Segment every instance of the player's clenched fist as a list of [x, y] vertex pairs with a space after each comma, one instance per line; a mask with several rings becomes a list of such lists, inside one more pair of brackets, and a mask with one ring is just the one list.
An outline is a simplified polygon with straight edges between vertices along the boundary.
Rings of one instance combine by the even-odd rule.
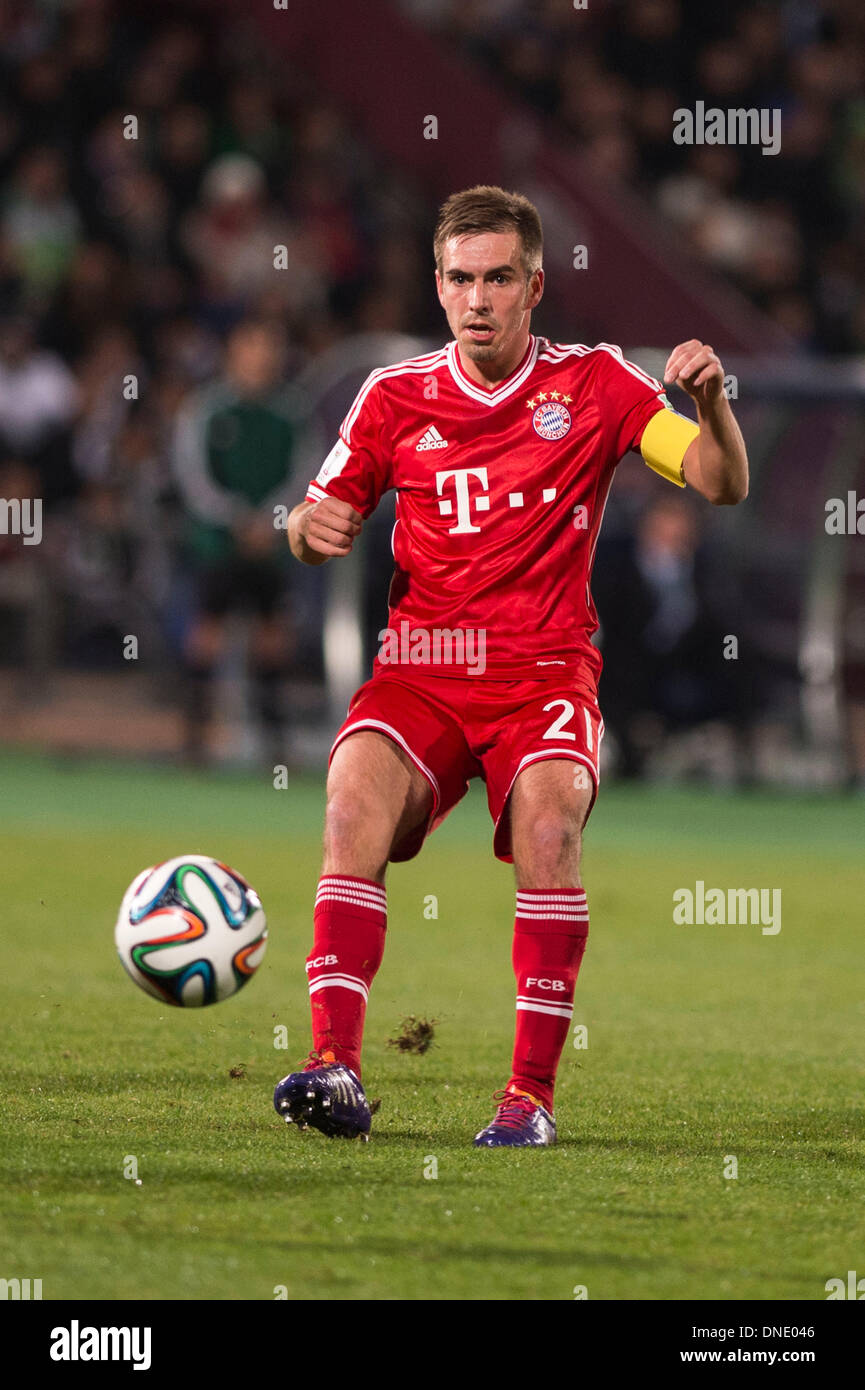
[[349, 554], [362, 525], [362, 517], [349, 503], [329, 497], [315, 503], [305, 503], [293, 513], [289, 527], [289, 538], [293, 552], [299, 558], [313, 564], [322, 563], [325, 559]]
[[665, 366], [664, 379], [665, 384], [674, 383], [686, 392], [700, 405], [709, 406], [723, 394], [724, 372], [720, 360], [712, 347], [697, 340], [689, 340], [676, 346], [671, 353]]

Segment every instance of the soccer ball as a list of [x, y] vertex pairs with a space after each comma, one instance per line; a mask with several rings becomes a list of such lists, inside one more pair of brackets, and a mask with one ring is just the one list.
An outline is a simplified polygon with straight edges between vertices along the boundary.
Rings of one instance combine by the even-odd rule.
[[120, 960], [129, 975], [143, 990], [164, 1002], [184, 1007], [197, 1007], [218, 1002], [233, 995], [252, 977], [262, 960], [266, 946], [266, 919], [258, 896], [240, 874], [219, 861], [202, 855], [187, 855], [171, 859], [139, 873], [124, 895], [115, 929], [115, 941]]

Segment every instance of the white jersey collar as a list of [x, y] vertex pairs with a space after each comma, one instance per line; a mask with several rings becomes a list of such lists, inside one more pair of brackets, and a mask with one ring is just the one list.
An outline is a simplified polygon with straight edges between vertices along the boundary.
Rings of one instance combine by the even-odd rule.
[[452, 339], [447, 348], [447, 363], [456, 384], [464, 393], [480, 403], [492, 406], [499, 404], [510, 396], [522, 386], [530, 375], [537, 360], [541, 339], [532, 334], [524, 357], [514, 372], [494, 389], [488, 390], [475, 383], [466, 373], [461, 362], [457, 341]]

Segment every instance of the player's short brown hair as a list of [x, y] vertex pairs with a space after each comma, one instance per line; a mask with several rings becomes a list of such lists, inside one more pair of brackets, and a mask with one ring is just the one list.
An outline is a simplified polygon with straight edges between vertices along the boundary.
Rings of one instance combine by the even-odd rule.
[[522, 250], [522, 263], [527, 278], [542, 267], [543, 233], [540, 217], [536, 208], [525, 196], [495, 186], [479, 185], [450, 196], [440, 209], [434, 235], [434, 251], [436, 267], [442, 273], [442, 255], [445, 242], [450, 238], [486, 232], [518, 231]]

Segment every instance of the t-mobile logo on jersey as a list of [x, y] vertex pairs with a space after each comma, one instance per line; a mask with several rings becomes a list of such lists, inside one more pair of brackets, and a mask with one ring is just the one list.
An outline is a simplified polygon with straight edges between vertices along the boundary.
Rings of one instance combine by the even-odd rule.
[[[448, 534], [465, 534], [480, 531], [480, 527], [471, 524], [471, 507], [473, 501], [476, 511], [488, 511], [490, 507], [490, 499], [488, 493], [488, 477], [486, 468], [441, 471], [436, 474], [436, 491], [439, 498], [439, 511], [442, 516], [449, 516], [453, 514], [454, 504], [450, 498], [442, 497], [445, 483], [450, 479], [454, 479], [454, 487], [456, 506], [457, 524], [449, 529]], [[469, 478], [478, 479], [483, 490], [472, 497], [469, 484]]]
[[[454, 504], [451, 498], [441, 496], [449, 479], [454, 479], [453, 490], [455, 495], [457, 524], [449, 529], [448, 534], [464, 534], [481, 532], [481, 527], [471, 523], [471, 509], [473, 504], [477, 512], [490, 511], [490, 501], [487, 468], [440, 471], [436, 475], [436, 491], [439, 498], [439, 511], [442, 516], [453, 516]], [[522, 490], [508, 492], [507, 504], [510, 509], [522, 509], [526, 504], [526, 495]], [[586, 529], [588, 512], [585, 506], [579, 505], [573, 508], [575, 529]], [[554, 487], [541, 488], [541, 501], [546, 505], [556, 501], [558, 489]], [[478, 479], [483, 491], [472, 492], [468, 478]]]

